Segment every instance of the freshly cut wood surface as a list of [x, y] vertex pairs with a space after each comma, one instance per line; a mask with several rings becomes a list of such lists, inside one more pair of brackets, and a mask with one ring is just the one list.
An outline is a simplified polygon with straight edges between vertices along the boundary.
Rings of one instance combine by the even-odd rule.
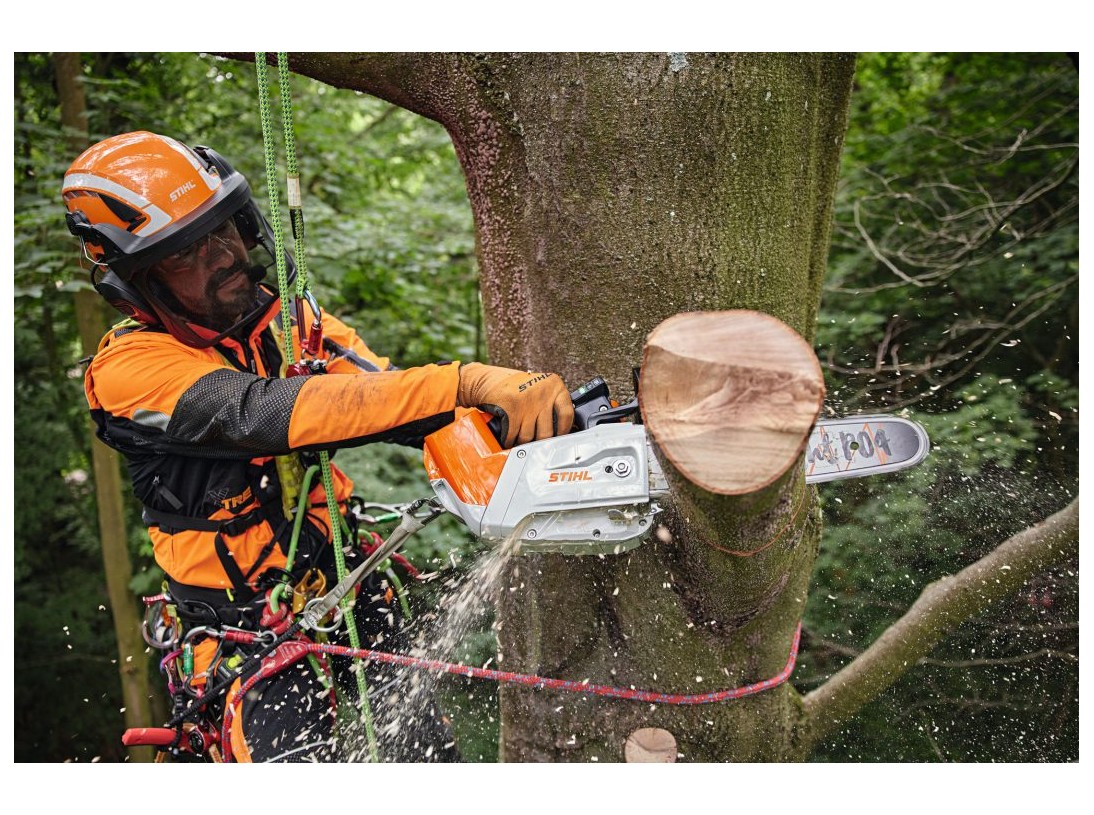
[[793, 329], [771, 315], [745, 310], [679, 313], [659, 324], [648, 336], [640, 378], [639, 397], [643, 418], [658, 447], [684, 477], [711, 493], [742, 496], [769, 485], [797, 462], [821, 408], [824, 396], [823, 376], [813, 349]]
[[677, 744], [675, 738], [669, 731], [658, 728], [641, 728], [631, 733], [625, 742], [624, 753], [626, 763], [674, 763], [677, 758]]

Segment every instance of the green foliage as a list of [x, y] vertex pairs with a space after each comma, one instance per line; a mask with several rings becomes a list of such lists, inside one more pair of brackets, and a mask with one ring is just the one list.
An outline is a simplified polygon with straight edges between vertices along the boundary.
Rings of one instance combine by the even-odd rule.
[[989, 465], [1009, 469], [1018, 464], [1022, 455], [1033, 452], [1036, 433], [1033, 421], [1023, 412], [1021, 401], [1023, 390], [1011, 380], [1002, 380], [989, 374], [978, 378], [960, 391], [958, 407], [945, 413], [923, 416], [922, 420], [932, 440], [935, 458], [945, 455], [954, 468], [962, 474], [975, 475]]
[[[403, 367], [445, 359], [471, 360], [483, 355], [473, 233], [463, 181], [450, 140], [440, 126], [377, 100], [351, 95], [343, 98], [354, 105], [350, 136], [323, 131], [323, 148], [303, 154], [317, 156], [312, 185], [318, 203], [308, 214], [311, 265], [328, 291], [331, 308], [351, 315], [371, 345]], [[328, 115], [332, 92], [322, 93]], [[319, 112], [310, 112], [308, 121], [314, 121]]]
[[[964, 568], [1011, 535], [1063, 507], [1077, 491], [1078, 374], [1077, 73], [1063, 55], [997, 54], [862, 54], [837, 206], [836, 228], [817, 341], [833, 405], [845, 412], [907, 410], [928, 429], [933, 449], [925, 463], [904, 475], [820, 487], [826, 523], [806, 616], [807, 639], [796, 681], [809, 690], [864, 649], [908, 609], [929, 582]], [[926, 660], [817, 751], [815, 760], [964, 761], [1063, 761], [1077, 758], [1077, 569], [1042, 575], [991, 617], [966, 622]]]
[[975, 373], [993, 372], [1004, 378], [1076, 357], [1067, 335], [1077, 338], [1078, 258], [1078, 74], [1063, 54], [866, 55], [861, 57], [837, 205], [830, 265], [818, 328], [818, 349], [837, 378], [840, 399], [845, 406], [936, 404]]

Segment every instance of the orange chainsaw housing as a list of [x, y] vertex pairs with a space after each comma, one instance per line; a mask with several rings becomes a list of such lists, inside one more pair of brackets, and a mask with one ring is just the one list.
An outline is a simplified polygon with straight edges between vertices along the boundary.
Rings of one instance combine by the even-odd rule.
[[508, 456], [488, 427], [489, 414], [474, 408], [459, 412], [455, 421], [425, 438], [423, 460], [430, 481], [444, 480], [462, 503], [485, 507], [490, 500]]

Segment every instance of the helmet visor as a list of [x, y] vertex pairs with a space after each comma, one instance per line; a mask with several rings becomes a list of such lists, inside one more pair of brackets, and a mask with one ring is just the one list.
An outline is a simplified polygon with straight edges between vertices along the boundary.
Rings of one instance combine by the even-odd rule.
[[233, 216], [229, 217], [221, 224], [183, 249], [165, 257], [156, 263], [153, 268], [160, 273], [174, 277], [198, 272], [201, 265], [214, 263], [220, 254], [233, 254], [236, 242], [243, 243]]
[[267, 313], [278, 292], [257, 284], [275, 264], [271, 248], [251, 207], [245, 207], [184, 248], [160, 260], [145, 273], [136, 276], [135, 282], [167, 329], [185, 344], [195, 347], [208, 347], [230, 335], [238, 336], [250, 330], [259, 318]]

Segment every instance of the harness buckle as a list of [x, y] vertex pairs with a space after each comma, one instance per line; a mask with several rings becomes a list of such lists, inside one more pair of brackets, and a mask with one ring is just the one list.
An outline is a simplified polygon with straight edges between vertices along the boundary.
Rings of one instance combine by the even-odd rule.
[[230, 537], [236, 537], [263, 520], [261, 510], [256, 508], [230, 520], [219, 521], [219, 531], [224, 535]]

